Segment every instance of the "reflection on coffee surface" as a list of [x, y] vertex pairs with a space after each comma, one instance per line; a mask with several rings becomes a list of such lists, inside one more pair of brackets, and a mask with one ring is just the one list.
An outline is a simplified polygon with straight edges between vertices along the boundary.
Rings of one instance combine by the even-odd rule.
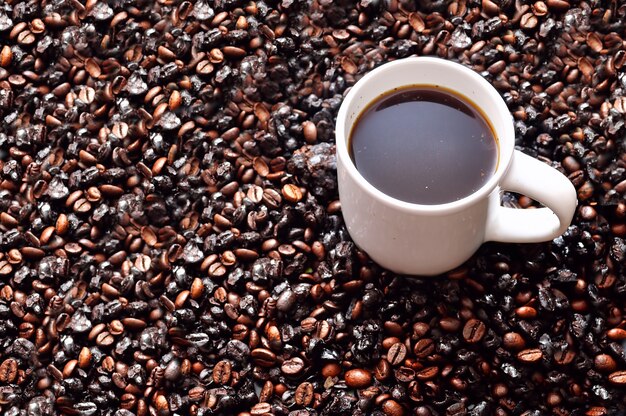
[[489, 123], [478, 108], [467, 99], [447, 89], [428, 85], [414, 85], [390, 91], [382, 95], [369, 104], [360, 114], [350, 134], [348, 146], [352, 159], [361, 175], [376, 188], [390, 196], [407, 202], [421, 204], [442, 204], [461, 199], [477, 191], [495, 172], [498, 160], [498, 149], [497, 140]]

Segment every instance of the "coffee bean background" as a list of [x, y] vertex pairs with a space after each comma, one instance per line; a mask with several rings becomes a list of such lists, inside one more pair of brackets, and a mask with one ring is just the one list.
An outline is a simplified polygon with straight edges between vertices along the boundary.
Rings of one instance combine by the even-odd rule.
[[[392, 415], [617, 415], [626, 411], [626, 245], [625, 42], [626, 7], [620, 1], [404, 0], [161, 1], [91, 0], [14, 1], [0, 5], [0, 412], [5, 415]], [[334, 119], [346, 90], [371, 69], [387, 61], [412, 55], [434, 55], [463, 63], [488, 79], [504, 97], [514, 118], [517, 148], [566, 173], [578, 191], [579, 205], [573, 224], [564, 235], [542, 245], [486, 244], [466, 265], [440, 278], [406, 278], [381, 269], [352, 243], [343, 224], [337, 193], [333, 139]], [[524, 196], [506, 194], [504, 205], [530, 209], [538, 204]]]

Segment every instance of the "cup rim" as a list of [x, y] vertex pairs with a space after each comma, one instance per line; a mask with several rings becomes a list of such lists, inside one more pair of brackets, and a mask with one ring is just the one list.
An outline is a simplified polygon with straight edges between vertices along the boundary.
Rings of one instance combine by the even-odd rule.
[[[497, 186], [501, 179], [508, 169], [513, 155], [514, 145], [514, 129], [512, 117], [506, 104], [496, 89], [489, 82], [476, 72], [462, 64], [434, 57], [408, 57], [386, 63], [371, 71], [361, 78], [346, 94], [338, 112], [335, 127], [335, 134], [336, 152], [339, 164], [370, 196], [389, 205], [406, 212], [426, 214], [441, 214], [457, 212], [487, 197]], [[395, 69], [399, 66], [411, 66], [424, 64], [447, 66], [451, 70], [463, 73], [468, 76], [487, 93], [497, 108], [497, 114], [504, 115], [511, 121], [506, 123], [504, 134], [510, 138], [504, 141], [498, 136], [499, 161], [496, 171], [483, 186], [471, 194], [458, 200], [442, 204], [420, 204], [404, 201], [393, 197], [380, 190], [366, 180], [357, 169], [349, 155], [347, 144], [347, 138], [344, 132], [348, 114], [348, 108], [359, 93], [373, 77]]]

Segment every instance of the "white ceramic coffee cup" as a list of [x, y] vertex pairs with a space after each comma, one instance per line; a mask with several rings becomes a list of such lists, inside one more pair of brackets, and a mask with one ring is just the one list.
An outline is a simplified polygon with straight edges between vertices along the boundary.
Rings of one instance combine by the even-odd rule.
[[[514, 129], [512, 117], [505, 103], [493, 86], [477, 73], [459, 64], [437, 58], [417, 57], [394, 61], [383, 65], [367, 74], [355, 84], [346, 96], [339, 110], [336, 125], [336, 148], [339, 192], [343, 216], [348, 230], [355, 243], [380, 265], [398, 273], [416, 275], [433, 275], [440, 274], [461, 265], [486, 241], [525, 243], [548, 241], [562, 234], [570, 224], [577, 204], [576, 191], [568, 179], [556, 169], [519, 151], [514, 149]], [[348, 140], [353, 125], [364, 108], [382, 94], [395, 88], [417, 84], [438, 85], [455, 91], [468, 98], [480, 108], [490, 121], [498, 141], [499, 161], [495, 174], [477, 191], [462, 199], [439, 205], [420, 205], [399, 200], [387, 195], [366, 181], [356, 168], [349, 155]], [[502, 208], [500, 198], [502, 189], [517, 192], [540, 202], [547, 208], [529, 209]]]

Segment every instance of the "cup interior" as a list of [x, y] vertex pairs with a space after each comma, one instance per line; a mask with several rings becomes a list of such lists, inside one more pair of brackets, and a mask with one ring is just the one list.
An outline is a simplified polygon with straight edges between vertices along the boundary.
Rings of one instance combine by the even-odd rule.
[[[459, 64], [437, 58], [419, 57], [417, 58], [407, 58], [385, 64], [367, 74], [353, 86], [343, 102], [338, 115], [336, 132], [337, 138], [337, 152], [342, 162], [348, 165], [347, 169], [351, 174], [359, 176], [362, 181], [367, 182], [358, 172], [348, 153], [348, 141], [352, 128], [362, 111], [372, 102], [384, 94], [397, 88], [415, 85], [424, 85], [439, 86], [455, 92], [468, 99], [480, 110], [491, 126], [498, 145], [499, 158], [495, 174], [476, 192], [462, 199], [441, 205], [419, 205], [397, 200], [377, 190], [375, 190], [398, 203], [422, 207], [461, 206], [472, 199], [488, 193], [494, 189], [510, 162], [514, 146], [514, 134], [512, 118], [506, 104], [495, 88], [479, 74]], [[368, 183], [369, 187], [376, 189]]]

